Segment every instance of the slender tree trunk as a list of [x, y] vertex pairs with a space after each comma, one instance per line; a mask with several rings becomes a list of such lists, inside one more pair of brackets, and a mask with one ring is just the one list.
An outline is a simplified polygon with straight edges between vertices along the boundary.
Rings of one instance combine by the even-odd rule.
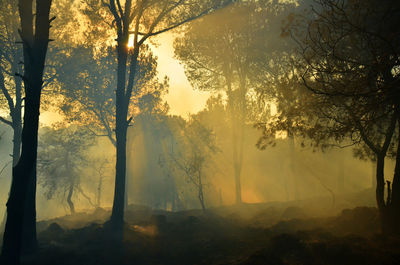
[[[117, 238], [122, 239], [122, 234], [124, 219], [124, 210], [126, 186], [126, 166], [127, 130], [131, 119], [127, 118], [132, 90], [132, 88], [136, 74], [136, 68], [139, 52], [139, 47], [135, 46], [132, 54], [131, 54], [129, 74], [128, 87], [126, 87], [126, 79], [128, 56], [129, 26], [124, 20], [123, 27], [118, 29], [118, 39], [117, 54], [118, 58], [117, 75], [116, 106], [116, 171], [115, 186], [113, 206], [110, 222], [112, 228], [116, 234]], [[130, 12], [132, 1], [126, 1], [125, 8], [125, 12]]]
[[199, 169], [198, 174], [198, 186], [199, 184], [198, 196], [203, 212], [207, 211], [206, 210], [204, 199], [203, 187], [202, 180], [201, 172]]
[[[126, 140], [128, 124], [127, 119], [127, 115], [130, 98], [127, 98], [126, 91], [126, 78], [128, 57], [129, 27], [123, 19], [123, 26], [119, 22], [117, 25], [118, 41], [117, 48], [117, 58], [118, 62], [117, 69], [117, 79], [116, 102], [116, 127], [115, 131], [116, 135], [116, 171], [114, 195], [113, 206], [110, 221], [111, 227], [116, 234], [116, 236], [122, 240], [122, 234], [124, 218], [124, 212], [126, 181]], [[126, 8], [125, 12], [130, 12], [130, 7], [131, 1], [127, 1], [125, 8]]]
[[13, 155], [12, 153], [13, 161], [13, 165], [14, 167], [17, 163], [20, 157], [21, 143], [22, 124], [21, 118], [21, 114], [19, 114], [19, 120], [18, 120], [15, 122], [13, 118], [13, 124], [14, 122], [15, 124], [13, 127]]
[[[124, 204], [124, 210], [125, 212], [129, 204], [128, 200], [129, 184], [129, 178], [127, 175], [125, 178], [125, 189]], [[127, 157], [128, 159], [128, 156]]]
[[[388, 198], [386, 204], [386, 208], [384, 212], [383, 221], [383, 232], [389, 234], [395, 233], [396, 235], [400, 234], [400, 174], [400, 119], [398, 123], [399, 127], [399, 131], [398, 135], [397, 144], [396, 156], [394, 173], [391, 190], [388, 188]], [[389, 187], [390, 183], [388, 181], [388, 187]]]
[[100, 177], [97, 190], [97, 208], [100, 208], [101, 206], [101, 202], [102, 186], [103, 176], [100, 176]]
[[377, 182], [376, 189], [376, 199], [379, 211], [382, 213], [383, 212], [385, 207], [384, 194], [385, 183], [384, 182], [384, 169], [385, 155], [383, 154], [379, 154], [377, 155], [376, 168], [376, 184]]
[[25, 214], [26, 207], [26, 200], [32, 184], [36, 166], [40, 103], [43, 73], [45, 60], [49, 39], [50, 20], [49, 15], [52, 0], [42, 0], [36, 2], [35, 23], [33, 27], [33, 0], [19, 0], [19, 10], [21, 21], [21, 38], [23, 42], [25, 99], [24, 116], [24, 123], [21, 136], [22, 149], [20, 158], [17, 164], [13, 167], [12, 174], [12, 180], [9, 198], [7, 204], [7, 218], [5, 232], [3, 237], [2, 256], [2, 264], [19, 264], [19, 259], [21, 251], [23, 229]]
[[126, 169], [126, 128], [123, 128], [123, 126], [118, 126], [118, 121], [117, 124], [116, 134], [117, 144], [116, 172], [114, 198], [111, 219], [111, 224], [114, 229], [118, 232], [122, 232], [123, 225], [124, 219], [124, 213], [125, 191]]
[[294, 136], [291, 132], [288, 132], [289, 150], [289, 161], [290, 174], [292, 182], [293, 192], [294, 197], [295, 201], [300, 199], [299, 188], [298, 178], [296, 170], [296, 160]]
[[232, 88], [232, 86], [229, 74], [225, 74], [227, 83], [228, 105], [229, 111], [230, 111], [232, 131], [232, 146], [233, 150], [232, 155], [233, 169], [234, 173], [235, 187], [236, 203], [238, 204], [242, 203], [241, 184], [241, 168], [242, 164], [240, 159], [241, 155], [240, 148], [238, 140], [239, 136], [238, 138], [239, 127], [237, 123], [237, 113], [235, 113], [234, 106], [235, 103]]
[[400, 119], [398, 122], [399, 130], [397, 142], [397, 150], [395, 163], [395, 167], [393, 180], [392, 187], [392, 194], [391, 203], [396, 212], [400, 213], [400, 163]]
[[[14, 167], [17, 163], [20, 157], [21, 149], [21, 144], [22, 122], [22, 85], [21, 78], [19, 77], [15, 77], [16, 94], [15, 97], [15, 106], [12, 114], [13, 132], [13, 155], [12, 153], [13, 161], [13, 165]], [[21, 73], [22, 71], [21, 67], [13, 67], [19, 70], [18, 73]]]
[[375, 162], [371, 162], [371, 167], [372, 171], [371, 178], [371, 187], [374, 189], [376, 189], [376, 184], [377, 186], [376, 179], [376, 175], [377, 169], [376, 167], [377, 163]]
[[67, 203], [68, 203], [70, 209], [71, 215], [75, 214], [75, 209], [74, 204], [72, 200], [72, 198], [74, 190], [74, 184], [71, 184], [69, 188], [67, 199]]
[[[13, 150], [12, 157], [13, 159], [12, 166], [16, 165], [20, 157], [21, 149], [21, 144], [22, 122], [22, 82], [20, 76], [14, 76], [15, 90], [15, 102], [14, 107], [11, 112], [12, 125], [13, 133]], [[19, 48], [14, 55], [12, 69], [14, 73], [22, 74], [22, 65], [19, 63], [22, 59], [22, 54]], [[7, 214], [5, 211], [2, 221], [0, 225], [0, 233], [3, 233], [5, 228]], [[17, 27], [14, 27], [14, 32], [17, 32]]]

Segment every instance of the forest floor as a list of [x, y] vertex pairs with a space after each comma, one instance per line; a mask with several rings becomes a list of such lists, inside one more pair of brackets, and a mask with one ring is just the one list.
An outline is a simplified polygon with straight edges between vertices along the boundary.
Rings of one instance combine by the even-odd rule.
[[273, 265], [294, 264], [299, 265], [328, 264], [355, 265], [400, 264], [400, 237], [380, 236], [378, 213], [375, 207], [359, 207], [344, 210], [333, 216], [320, 213], [318, 217], [314, 212], [298, 206], [292, 206], [282, 203], [268, 204], [246, 204], [213, 208], [204, 213], [200, 210], [194, 210], [177, 212], [155, 211], [143, 206], [130, 205], [126, 213], [126, 224], [123, 244], [116, 244], [110, 239], [102, 225], [109, 216], [110, 212], [100, 208], [91, 213], [82, 213], [39, 222], [38, 227], [39, 251], [33, 256], [24, 256], [22, 265], [58, 265], [149, 264], [175, 264], [179, 265], [194, 264], [229, 264], [233, 265], [246, 264], [269, 264]]

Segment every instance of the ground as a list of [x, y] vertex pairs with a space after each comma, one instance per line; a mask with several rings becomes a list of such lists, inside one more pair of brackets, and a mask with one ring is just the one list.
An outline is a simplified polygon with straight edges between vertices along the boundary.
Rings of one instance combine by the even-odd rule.
[[38, 224], [40, 248], [36, 255], [23, 257], [23, 265], [61, 265], [144, 264], [148, 265], [163, 264], [175, 264], [179, 265], [194, 264], [229, 264], [233, 265], [256, 264], [291, 264], [295, 265], [332, 264], [372, 265], [381, 264], [400, 264], [400, 237], [380, 235], [378, 213], [375, 207], [359, 207], [344, 210], [333, 216], [325, 216], [313, 217], [305, 208], [280, 204], [243, 204], [238, 206], [228, 206], [213, 208], [204, 213], [200, 210], [196, 210], [176, 212], [154, 211], [142, 206], [131, 205], [126, 213], [126, 224], [123, 243], [119, 244], [110, 239], [102, 224], [106, 221], [110, 213], [108, 210], [98, 209], [91, 213], [83, 213], [40, 222]]

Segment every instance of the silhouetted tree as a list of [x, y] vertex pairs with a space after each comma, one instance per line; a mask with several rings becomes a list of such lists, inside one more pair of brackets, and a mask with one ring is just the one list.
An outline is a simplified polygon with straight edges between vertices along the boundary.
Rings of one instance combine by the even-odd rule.
[[296, 85], [294, 93], [290, 93], [295, 99], [285, 113], [292, 113], [293, 120], [278, 115], [271, 127], [265, 126], [265, 132], [277, 125], [291, 128], [296, 134], [313, 139], [315, 145], [324, 147], [341, 144], [356, 146], [355, 154], [359, 156], [376, 156], [377, 169], [376, 174], [377, 181], [376, 198], [382, 219], [383, 230], [394, 231], [399, 230], [395, 224], [398, 219], [398, 202], [395, 194], [399, 194], [396, 173], [400, 168], [396, 166], [392, 195], [385, 203], [384, 194], [385, 181], [384, 176], [384, 160], [389, 152], [399, 145], [397, 141], [391, 142], [396, 132], [396, 124], [399, 116], [398, 109], [399, 96], [398, 92], [399, 40], [398, 28], [393, 25], [398, 24], [399, 5], [391, 1], [314, 1], [314, 6], [310, 13], [297, 17], [289, 16], [284, 34], [289, 33], [298, 44], [298, 52], [293, 63], [294, 70], [292, 76]]
[[182, 132], [180, 137], [176, 136], [177, 142], [177, 146], [169, 151], [164, 158], [165, 161], [161, 161], [162, 164], [169, 164], [179, 172], [184, 175], [187, 181], [196, 188], [197, 193], [197, 197], [200, 203], [202, 210], [206, 211], [204, 191], [206, 186], [205, 181], [206, 169], [212, 159], [212, 155], [216, 153], [218, 149], [216, 146], [215, 136], [211, 130], [207, 128], [198, 121], [193, 115], [190, 120], [182, 125]]
[[[24, 70], [23, 78], [25, 91], [25, 99], [23, 125], [21, 139], [22, 147], [20, 159], [17, 164], [13, 167], [11, 188], [9, 198], [7, 204], [7, 219], [2, 248], [2, 258], [5, 264], [19, 264], [19, 259], [22, 243], [22, 236], [24, 221], [27, 222], [27, 216], [34, 221], [29, 223], [32, 225], [33, 234], [36, 235], [35, 227], [36, 213], [34, 196], [28, 196], [36, 192], [36, 172], [37, 144], [39, 120], [40, 99], [43, 82], [43, 74], [47, 49], [49, 41], [49, 32], [51, 20], [50, 15], [51, 0], [37, 0], [35, 16], [33, 14], [33, 0], [19, 0], [19, 11], [21, 22], [20, 36], [22, 41], [23, 48]], [[29, 203], [26, 203], [26, 198], [30, 198]], [[31, 239], [36, 242], [36, 238]]]
[[73, 198], [76, 194], [80, 194], [93, 206], [95, 206], [90, 197], [84, 191], [81, 186], [81, 176], [83, 173], [83, 168], [89, 164], [87, 157], [87, 151], [94, 143], [93, 135], [87, 129], [72, 125], [68, 127], [50, 128], [44, 128], [40, 135], [38, 152], [39, 150], [38, 161], [39, 183], [44, 189], [45, 195], [47, 199], [51, 199], [55, 196], [61, 196], [62, 201], [66, 201], [70, 209], [71, 214], [75, 214], [75, 208]]
[[18, 39], [18, 17], [17, 4], [13, 1], [7, 1], [1, 4], [0, 23], [1, 23], [0, 40], [0, 60], [1, 64], [0, 71], [0, 88], [2, 92], [1, 105], [1, 109], [8, 109], [11, 120], [9, 120], [3, 117], [0, 117], [0, 121], [10, 126], [13, 130], [13, 151], [12, 153], [13, 165], [16, 165], [20, 155], [22, 123], [22, 104], [23, 86], [21, 77], [16, 74], [22, 74], [22, 64], [19, 63], [22, 59], [22, 47], [15, 45]]
[[236, 188], [236, 203], [242, 203], [241, 189], [241, 179], [243, 163], [245, 132], [245, 126], [254, 115], [253, 111], [249, 110], [252, 103], [252, 95], [257, 87], [261, 84], [255, 77], [256, 72], [255, 61], [259, 59], [260, 43], [265, 49], [266, 35], [267, 31], [263, 31], [267, 19], [285, 5], [274, 1], [240, 1], [231, 6], [190, 24], [184, 36], [175, 42], [175, 51], [177, 58], [185, 64], [186, 75], [194, 87], [202, 90], [215, 91], [225, 91], [227, 98], [227, 109], [230, 114], [232, 139], [232, 161], [234, 177]]
[[[127, 128], [134, 117], [129, 117], [128, 112], [132, 93], [135, 91], [135, 83], [139, 56], [143, 49], [143, 45], [147, 39], [173, 29], [197, 18], [205, 15], [229, 3], [231, 1], [184, 1], [186, 0], [174, 1], [167, 0], [159, 1], [139, 1], [126, 0], [124, 6], [120, 0], [101, 1], [109, 10], [113, 17], [112, 19], [117, 35], [117, 78], [116, 101], [116, 147], [117, 151], [116, 168], [116, 175], [113, 208], [110, 223], [114, 230], [118, 231], [122, 231], [123, 224], [126, 171], [126, 144]], [[133, 46], [132, 50], [128, 47], [130, 36], [133, 40]]]
[[[110, 47], [105, 49], [101, 54], [96, 54], [92, 48], [87, 48], [83, 46], [70, 47], [70, 50], [63, 60], [63, 64], [57, 69], [60, 83], [60, 91], [63, 98], [60, 108], [62, 113], [69, 122], [78, 123], [86, 126], [94, 135], [101, 136], [106, 136], [114, 146], [116, 146], [115, 133], [115, 85], [116, 87], [115, 73], [116, 61], [113, 55], [114, 49]], [[143, 50], [138, 61], [135, 91], [130, 100], [134, 103], [130, 105], [129, 114], [134, 118], [139, 112], [138, 99], [160, 85], [167, 86], [167, 80], [160, 84], [158, 79], [156, 70], [157, 66], [156, 58], [147, 46], [143, 46]]]

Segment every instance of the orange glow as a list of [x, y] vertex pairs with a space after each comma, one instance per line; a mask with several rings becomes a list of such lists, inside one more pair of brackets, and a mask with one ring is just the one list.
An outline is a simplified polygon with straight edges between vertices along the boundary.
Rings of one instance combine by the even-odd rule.
[[130, 35], [128, 43], [128, 48], [132, 49], [134, 46], [134, 39], [133, 35]]
[[262, 197], [257, 194], [252, 190], [243, 190], [242, 193], [242, 198], [244, 202], [249, 203], [258, 203], [263, 202], [263, 201]]

